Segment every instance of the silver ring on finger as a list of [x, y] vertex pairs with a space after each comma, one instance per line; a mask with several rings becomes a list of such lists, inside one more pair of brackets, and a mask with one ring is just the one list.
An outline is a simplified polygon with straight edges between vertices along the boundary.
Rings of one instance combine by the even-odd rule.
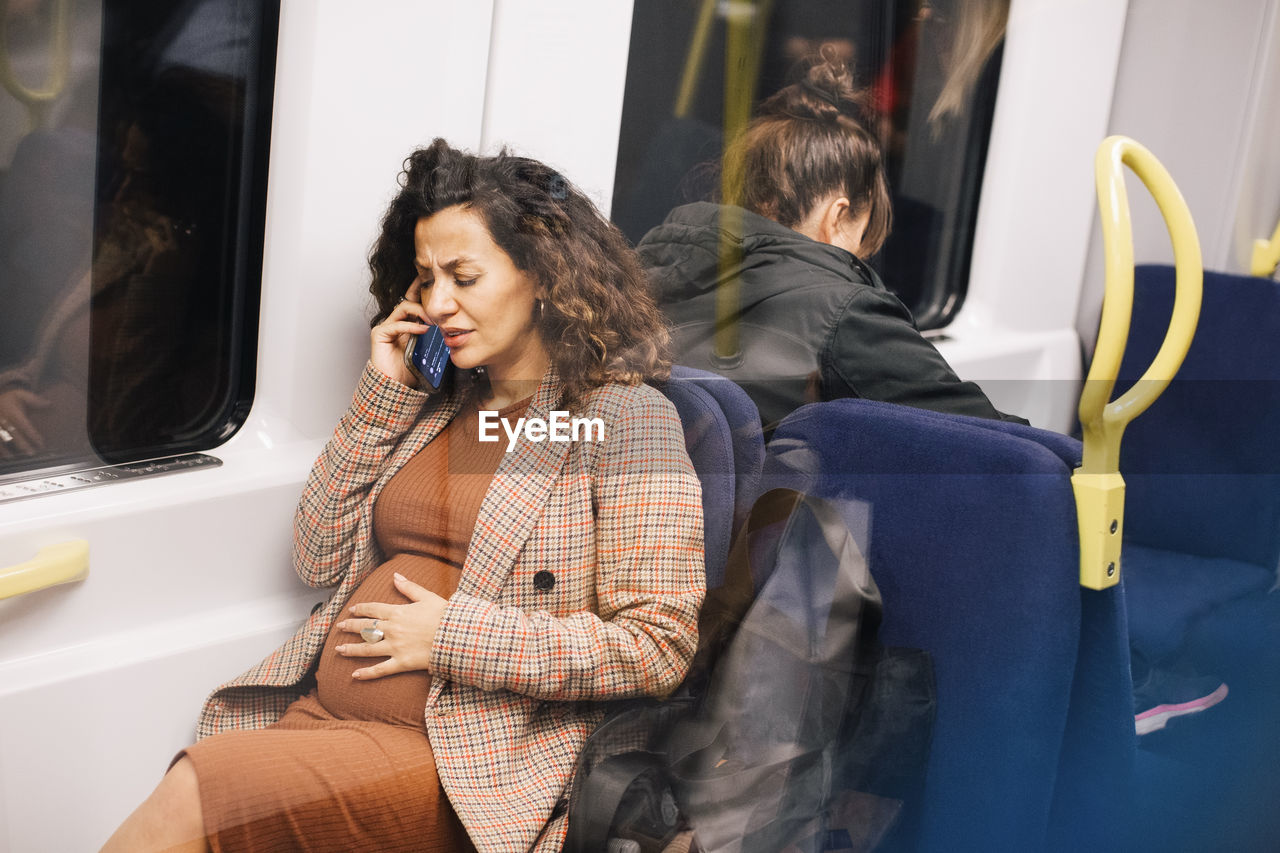
[[0, 426], [0, 442], [7, 443], [12, 443], [15, 439], [9, 429], [4, 426]]
[[360, 634], [363, 640], [368, 643], [376, 643], [382, 641], [385, 636], [384, 632], [376, 626], [379, 620], [374, 620], [372, 625], [361, 630]]

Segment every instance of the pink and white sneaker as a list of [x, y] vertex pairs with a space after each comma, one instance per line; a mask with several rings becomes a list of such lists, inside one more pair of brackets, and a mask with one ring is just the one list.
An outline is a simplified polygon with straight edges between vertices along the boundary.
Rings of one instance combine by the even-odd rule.
[[[1135, 719], [1136, 734], [1141, 736], [1164, 728], [1170, 719], [1201, 712], [1220, 703], [1228, 694], [1228, 685], [1213, 678], [1185, 679], [1182, 684], [1177, 685], [1179, 689], [1165, 693], [1166, 700], [1136, 714]], [[1167, 687], [1171, 686], [1170, 680], [1164, 679], [1162, 686]], [[1209, 689], [1215, 683], [1215, 688]]]

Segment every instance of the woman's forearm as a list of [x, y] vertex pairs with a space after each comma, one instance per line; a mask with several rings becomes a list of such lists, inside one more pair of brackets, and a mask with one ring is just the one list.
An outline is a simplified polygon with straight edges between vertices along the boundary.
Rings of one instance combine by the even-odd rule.
[[529, 612], [464, 595], [454, 595], [435, 634], [431, 670], [442, 677], [488, 690], [508, 690], [540, 699], [565, 701], [612, 699], [643, 695], [664, 696], [676, 688], [687, 673], [697, 642], [696, 618], [703, 594], [692, 590], [686, 594], [634, 601], [610, 620], [585, 611], [558, 618], [544, 611]]

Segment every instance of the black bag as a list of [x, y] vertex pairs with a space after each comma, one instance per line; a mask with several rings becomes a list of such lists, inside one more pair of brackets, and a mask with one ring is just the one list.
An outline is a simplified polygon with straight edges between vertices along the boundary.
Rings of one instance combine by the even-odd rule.
[[[731, 556], [726, 585], [709, 596], [700, 621], [700, 648], [689, 677], [673, 699], [628, 704], [591, 735], [580, 759], [569, 811], [567, 851], [604, 851], [612, 838], [618, 850], [660, 851], [684, 828], [692, 829], [698, 850], [709, 853], [776, 853], [793, 844], [796, 850], [873, 849], [897, 819], [903, 802], [919, 794], [923, 779], [935, 703], [930, 659], [922, 651], [882, 649], [876, 638], [881, 616], [880, 596], [853, 534], [832, 503], [777, 489], [758, 500]], [[866, 514], [845, 506], [865, 538]], [[753, 578], [753, 565], [769, 571]]]

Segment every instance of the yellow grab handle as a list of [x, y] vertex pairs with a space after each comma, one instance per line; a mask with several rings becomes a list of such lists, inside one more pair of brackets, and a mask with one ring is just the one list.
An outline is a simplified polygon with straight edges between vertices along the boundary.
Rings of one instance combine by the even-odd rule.
[[[1120, 440], [1129, 422], [1146, 410], [1168, 386], [1190, 347], [1199, 316], [1203, 281], [1202, 258], [1198, 238], [1187, 204], [1166, 170], [1148, 150], [1128, 137], [1112, 136], [1102, 142], [1095, 158], [1095, 169], [1104, 243], [1106, 282], [1099, 338], [1078, 409], [1084, 437], [1082, 466], [1073, 473], [1072, 482], [1077, 504], [1081, 554], [1081, 585], [1100, 590], [1120, 581], [1120, 549], [1123, 530], [1124, 483], [1118, 471]], [[1152, 363], [1138, 381], [1116, 401], [1107, 402], [1113, 390], [1128, 337], [1134, 294], [1132, 226], [1124, 181], [1123, 165], [1131, 168], [1155, 198], [1172, 240], [1176, 274], [1175, 300], [1168, 332]]]
[[1280, 262], [1280, 224], [1278, 224], [1270, 240], [1255, 239], [1251, 262], [1251, 275], [1268, 279], [1274, 274]]
[[89, 570], [89, 543], [85, 540], [74, 540], [42, 548], [35, 559], [0, 569], [0, 599], [14, 597], [64, 583], [82, 580], [87, 577]]

